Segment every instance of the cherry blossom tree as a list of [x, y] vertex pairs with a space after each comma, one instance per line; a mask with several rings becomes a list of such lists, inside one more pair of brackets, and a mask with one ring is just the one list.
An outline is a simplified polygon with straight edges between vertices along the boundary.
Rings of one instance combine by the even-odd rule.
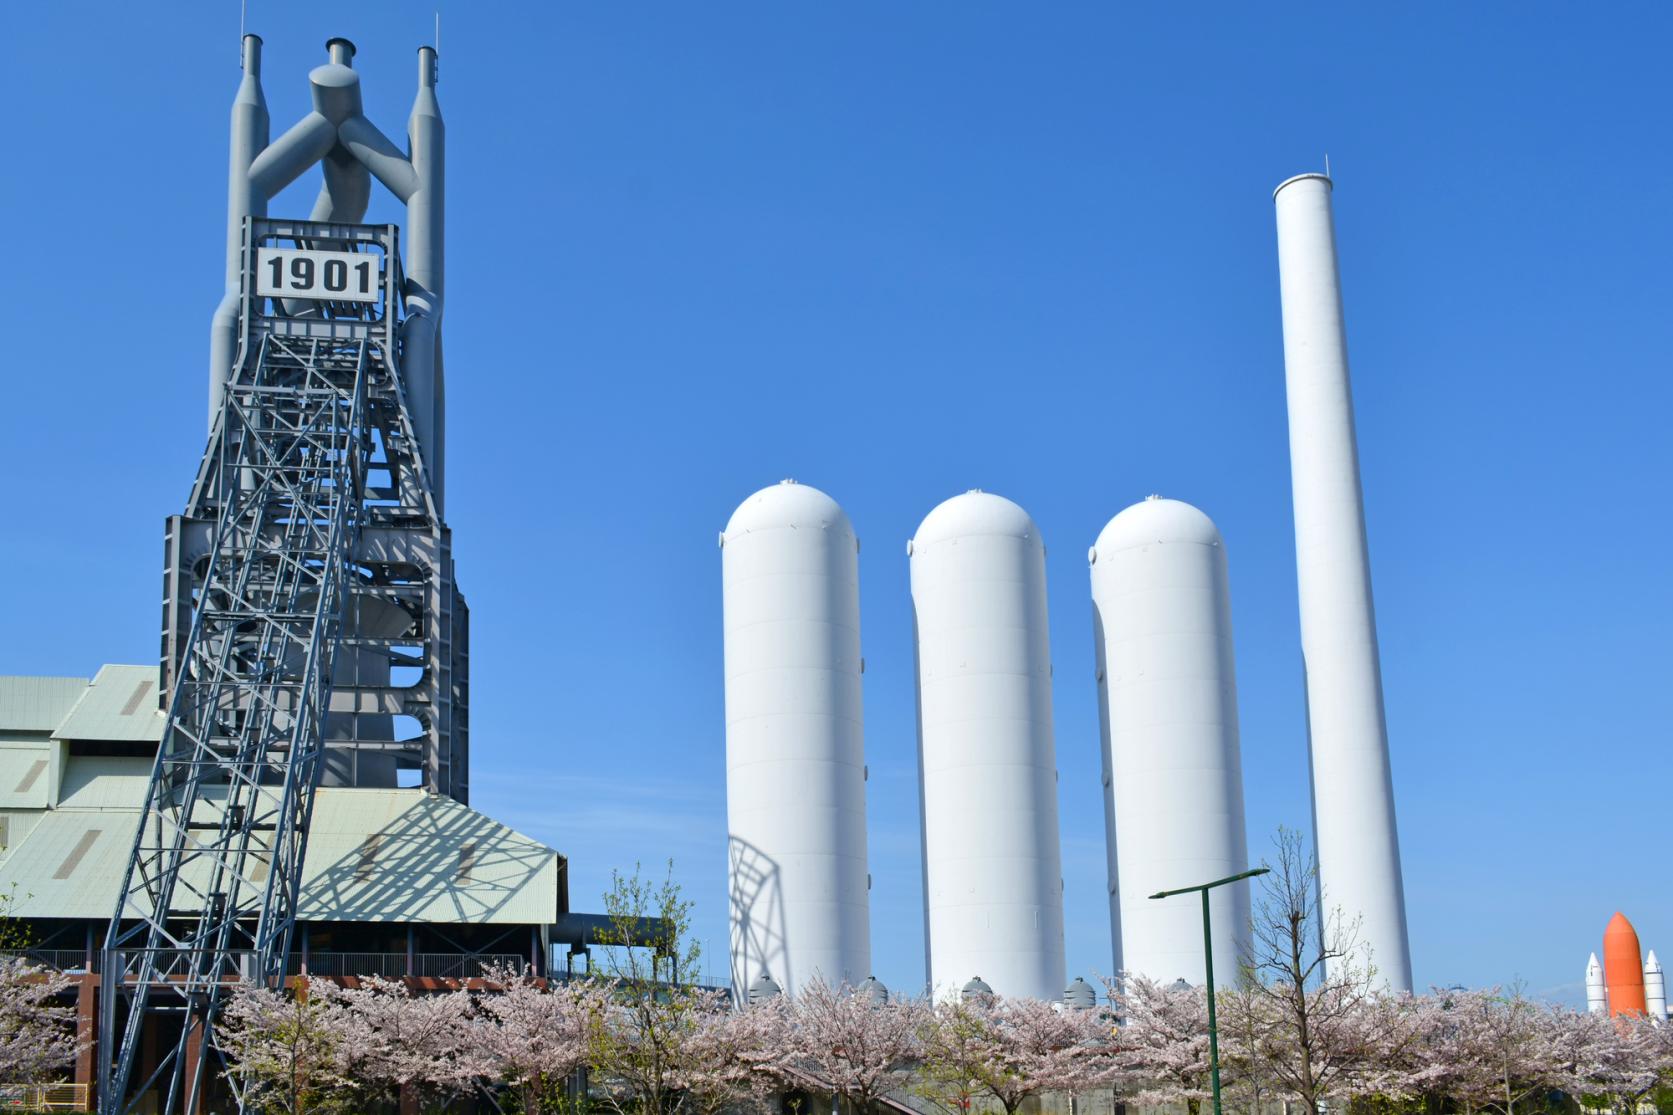
[[924, 1034], [931, 1010], [921, 1000], [900, 998], [876, 999], [845, 986], [831, 987], [818, 977], [803, 987], [789, 1008], [792, 1071], [808, 1076], [840, 1097], [859, 1115], [872, 1115], [877, 1099], [907, 1087], [924, 1053]]
[[1191, 1115], [1197, 1115], [1201, 1102], [1211, 1096], [1211, 1069], [1205, 989], [1160, 983], [1143, 976], [1130, 975], [1109, 989], [1122, 1021], [1119, 1060], [1130, 1075], [1134, 1100], [1144, 1105], [1184, 1104]]
[[1547, 1043], [1555, 1082], [1585, 1107], [1629, 1112], [1638, 1110], [1640, 1102], [1650, 1096], [1672, 1068], [1673, 1038], [1665, 1024], [1659, 1024], [1643, 1016], [1624, 1015], [1612, 1018], [1605, 1015], [1578, 1012], [1565, 1008], [1554, 1008], [1546, 1017]]
[[1099, 1079], [1109, 1064], [1113, 1046], [1110, 1024], [1093, 1011], [1064, 1010], [1058, 1005], [1023, 997], [985, 996], [942, 1003], [934, 1012], [925, 1031], [924, 1072], [927, 1080], [939, 1083], [944, 1098], [966, 1109], [974, 1096], [989, 1096], [1011, 1115], [1029, 1098], [1051, 1092], [1075, 1092]]
[[347, 1032], [343, 1056], [348, 1072], [370, 1090], [392, 1099], [403, 1086], [447, 1094], [467, 1089], [481, 1073], [473, 1055], [471, 997], [461, 989], [437, 994], [413, 994], [403, 980], [369, 976], [357, 979], [358, 986], [337, 990]]
[[[1472, 1106], [1500, 1111], [1505, 1115], [1515, 1115], [1517, 1104], [1557, 1086], [1565, 1075], [1553, 1039], [1559, 1035], [1550, 1010], [1527, 998], [1519, 986], [1506, 993], [1497, 988], [1458, 996], [1454, 1009], [1461, 1029], [1453, 1048], [1456, 1059], [1467, 1067], [1461, 1078], [1471, 1090], [1458, 1098]], [[1590, 1060], [1589, 1055], [1576, 1053], [1580, 1061]]]
[[233, 1061], [230, 1073], [244, 1107], [293, 1115], [329, 1115], [352, 1110], [359, 1100], [359, 1088], [346, 1063], [346, 1045], [355, 1031], [336, 987], [326, 979], [314, 978], [280, 991], [250, 984], [239, 987], [224, 1005], [215, 1032], [217, 1042]]
[[696, 1013], [677, 1057], [677, 1082], [685, 1096], [685, 1107], [694, 1115], [714, 1115], [724, 1109], [764, 1111], [767, 1099], [784, 1085], [790, 1056], [790, 1024], [787, 1007], [781, 997], [732, 1011], [720, 996]]
[[11, 1084], [37, 1084], [74, 1059], [79, 1047], [74, 1035], [73, 1008], [57, 1005], [56, 999], [71, 988], [74, 980], [60, 972], [31, 965], [22, 957], [10, 957], [0, 960], [0, 1082]]
[[[471, 1026], [455, 1011], [437, 1010], [437, 1019], [449, 1015], [457, 1020], [459, 1039], [451, 1042], [443, 1035], [425, 1043], [414, 1067], [437, 1073], [433, 1082], [450, 1086], [478, 1076], [505, 1082], [518, 1095], [525, 1115], [535, 1115], [549, 1107], [566, 1079], [587, 1063], [595, 1029], [603, 1024], [609, 1003], [605, 988], [589, 982], [554, 982], [548, 985], [526, 973], [500, 967], [483, 973], [487, 989], [476, 1001], [478, 1017]], [[435, 1058], [455, 1058], [452, 1070], [439, 1070]]]

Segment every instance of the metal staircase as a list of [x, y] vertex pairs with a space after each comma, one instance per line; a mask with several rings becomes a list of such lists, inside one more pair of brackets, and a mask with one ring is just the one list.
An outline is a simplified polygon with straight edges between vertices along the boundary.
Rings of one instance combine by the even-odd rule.
[[[163, 641], [167, 719], [123, 887], [103, 952], [100, 1111], [113, 1114], [141, 1107], [196, 1115], [220, 1057], [212, 1035], [222, 999], [240, 981], [280, 987], [296, 918], [314, 793], [331, 756], [388, 755], [386, 767], [420, 770], [428, 787], [460, 797], [464, 788], [441, 783], [443, 763], [463, 750], [463, 603], [453, 582], [447, 532], [436, 514], [401, 388], [397, 349], [402, 284], [395, 227], [252, 220], [246, 221], [239, 359], [185, 514], [169, 521]], [[258, 297], [257, 250], [270, 245], [360, 253], [379, 265], [375, 303]], [[421, 680], [407, 687], [390, 684], [390, 664], [416, 666]], [[401, 740], [392, 726], [397, 715], [418, 719], [423, 732]]]

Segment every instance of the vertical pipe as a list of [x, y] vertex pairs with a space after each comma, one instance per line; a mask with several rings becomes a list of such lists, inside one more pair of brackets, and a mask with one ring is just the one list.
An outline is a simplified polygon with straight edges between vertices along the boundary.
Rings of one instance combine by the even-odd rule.
[[242, 79], [231, 110], [225, 292], [212, 320], [208, 402], [208, 422], [211, 430], [219, 414], [227, 380], [236, 356], [239, 291], [242, 265], [242, 231], [245, 218], [266, 215], [266, 197], [253, 186], [249, 170], [257, 155], [269, 145], [269, 117], [260, 81], [261, 39], [254, 34], [243, 36]]
[[445, 129], [435, 91], [437, 59], [435, 50], [425, 46], [419, 50], [418, 88], [408, 127], [410, 158], [418, 185], [408, 199], [406, 293], [409, 316], [402, 329], [403, 352], [402, 365], [421, 449], [439, 514], [444, 506], [445, 462], [443, 401], [445, 396], [440, 337], [444, 291]]
[[[356, 223], [363, 220], [369, 204], [371, 176], [365, 165], [339, 143], [321, 162], [323, 178], [321, 189], [310, 217], [313, 221], [346, 223]], [[326, 43], [329, 63], [351, 68], [356, 51], [354, 44], [346, 38], [334, 37]]]
[[1213, 967], [1213, 947], [1209, 888], [1205, 887], [1200, 890], [1206, 980], [1205, 984], [1211, 1065], [1212, 1098], [1214, 1115], [1222, 1115], [1222, 1095], [1220, 1065], [1218, 1051], [1215, 982]]
[[1339, 911], [1346, 925], [1356, 922], [1381, 984], [1400, 991], [1412, 988], [1405, 908], [1347, 356], [1332, 219], [1330, 178], [1306, 173], [1288, 180], [1275, 190], [1302, 642], [1322, 915]]

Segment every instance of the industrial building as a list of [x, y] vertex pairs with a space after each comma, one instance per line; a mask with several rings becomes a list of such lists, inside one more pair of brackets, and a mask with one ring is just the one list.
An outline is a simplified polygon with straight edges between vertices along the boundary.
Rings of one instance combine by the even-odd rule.
[[[418, 990], [476, 978], [489, 963], [551, 975], [556, 946], [585, 953], [605, 919], [569, 913], [565, 858], [469, 807], [469, 613], [455, 576], [444, 506], [445, 417], [442, 357], [444, 131], [436, 95], [436, 50], [418, 50], [417, 88], [403, 152], [364, 116], [352, 42], [334, 38], [308, 77], [313, 109], [273, 139], [261, 84], [262, 40], [247, 35], [231, 118], [225, 294], [210, 323], [209, 440], [183, 512], [165, 520], [160, 661], [102, 667], [94, 677], [0, 677], [0, 890], [9, 896], [3, 913], [28, 932], [28, 955], [76, 977], [77, 1099], [107, 1112], [195, 1113], [233, 1103], [214, 1031], [221, 1004], [242, 980], [274, 986], [291, 975], [404, 977]], [[316, 164], [324, 180], [308, 221], [268, 218], [269, 200]], [[406, 205], [406, 226], [363, 224], [374, 178]]]
[[[290, 972], [339, 978], [371, 974], [413, 977], [416, 988], [479, 975], [483, 964], [510, 964], [546, 972], [553, 931], [568, 911], [566, 863], [560, 854], [443, 795], [422, 789], [322, 787], [317, 794], [289, 965]], [[72, 1079], [91, 1094], [100, 1050], [96, 1022], [105, 934], [128, 862], [165, 719], [157, 707], [157, 667], [106, 664], [94, 678], [0, 677], [0, 890], [11, 896], [6, 912], [31, 931], [30, 957], [77, 976], [77, 1035], [85, 1044]], [[148, 1079], [178, 1037], [179, 1021], [154, 1011], [144, 1020], [137, 1071]]]
[[[261, 39], [246, 35], [231, 117], [225, 291], [210, 323], [209, 441], [183, 510], [165, 521], [160, 661], [102, 667], [93, 678], [0, 677], [0, 882], [39, 959], [77, 975], [78, 1081], [106, 1112], [196, 1113], [226, 1097], [213, 1034], [221, 1002], [240, 980], [275, 985], [289, 975], [402, 976], [432, 988], [504, 963], [551, 974], [555, 946], [585, 950], [597, 924], [569, 911], [564, 857], [470, 808], [469, 621], [445, 513], [446, 412], [443, 361], [445, 143], [434, 49], [422, 47], [404, 151], [364, 116], [353, 43], [334, 38], [308, 77], [312, 109], [273, 139], [261, 82]], [[845, 512], [823, 491], [786, 481], [746, 498], [722, 533], [732, 986], [738, 999], [777, 980], [791, 995], [813, 978], [859, 986], [871, 975], [857, 537]], [[915, 629], [927, 988], [940, 997], [970, 988], [1055, 1000], [1065, 989], [1063, 889], [1044, 545], [1035, 521], [1011, 500], [973, 490], [934, 507], [907, 545]], [[1191, 901], [1150, 905], [1149, 891], [1225, 877], [1248, 867], [1225, 549], [1214, 523], [1189, 504], [1153, 498], [1112, 518], [1091, 550], [1115, 971], [1195, 980], [1209, 955], [1228, 979], [1248, 949], [1248, 885], [1214, 894], [1216, 932], [1205, 956]], [[1412, 986], [1327, 177], [1302, 174], [1277, 190], [1302, 632], [1320, 871], [1326, 903], [1359, 920], [1386, 983]], [[308, 220], [269, 216], [273, 197], [317, 165], [323, 182]], [[363, 224], [374, 180], [406, 206], [404, 226]]]

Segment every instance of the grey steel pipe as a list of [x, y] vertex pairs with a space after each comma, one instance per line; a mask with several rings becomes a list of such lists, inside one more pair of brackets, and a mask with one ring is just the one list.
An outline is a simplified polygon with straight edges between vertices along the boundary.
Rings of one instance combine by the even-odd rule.
[[[313, 109], [275, 141], [268, 142], [269, 122], [259, 83], [260, 39], [252, 35], [245, 39], [244, 79], [233, 109], [229, 187], [226, 292], [212, 322], [209, 404], [211, 429], [221, 409], [225, 386], [237, 358], [238, 301], [242, 276], [242, 231], [245, 218], [265, 215], [268, 201], [316, 163], [322, 163], [324, 182], [311, 216], [316, 220], [358, 222], [369, 205], [370, 179], [374, 177], [407, 205], [405, 295], [408, 315], [401, 328], [400, 368], [422, 460], [439, 515], [444, 507], [445, 382], [441, 340], [444, 293], [445, 130], [436, 94], [437, 56], [433, 47], [420, 48], [418, 90], [408, 124], [408, 153], [404, 155], [364, 114], [359, 75], [351, 68], [354, 44], [338, 37], [327, 42], [329, 61], [309, 72]], [[309, 312], [297, 304], [292, 312]]]
[[427, 466], [439, 515], [444, 505], [445, 463], [443, 410], [445, 393], [441, 339], [444, 291], [444, 227], [445, 129], [435, 91], [437, 54], [431, 47], [419, 49], [418, 90], [408, 124], [410, 162], [417, 186], [408, 198], [406, 293], [408, 316], [402, 331], [402, 364], [422, 455]]
[[246, 217], [265, 215], [266, 198], [254, 189], [249, 172], [256, 159], [268, 145], [270, 120], [260, 80], [262, 39], [252, 33], [242, 39], [242, 78], [231, 109], [229, 155], [226, 274], [224, 295], [212, 318], [208, 424], [212, 430], [221, 410], [226, 378], [236, 354], [243, 223]]

